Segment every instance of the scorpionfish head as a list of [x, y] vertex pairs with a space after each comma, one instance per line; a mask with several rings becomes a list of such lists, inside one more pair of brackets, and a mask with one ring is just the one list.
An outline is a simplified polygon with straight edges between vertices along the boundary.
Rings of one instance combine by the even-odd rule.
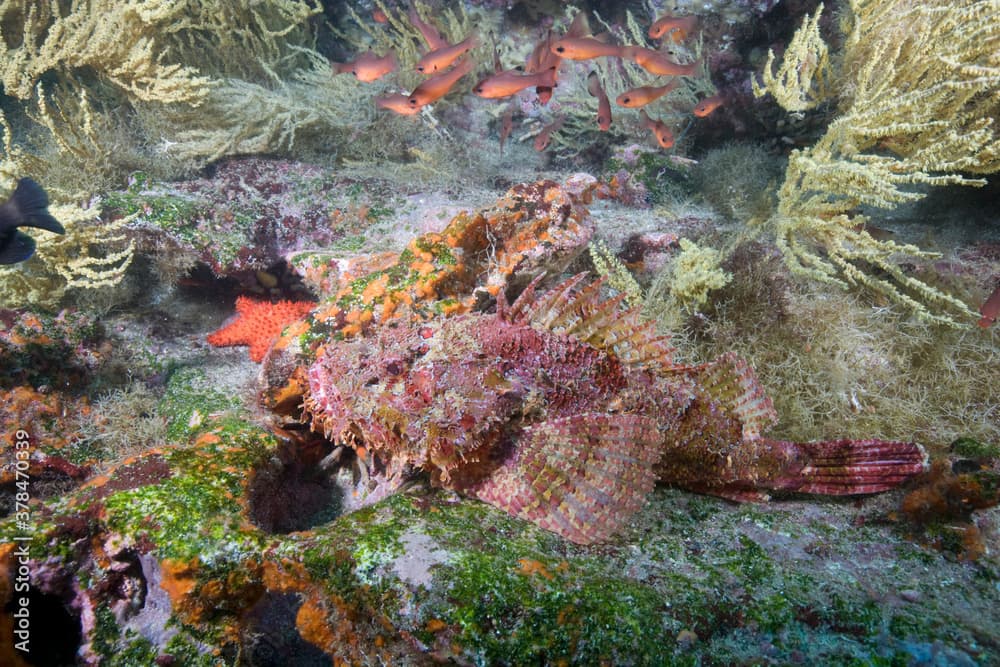
[[384, 327], [370, 337], [356, 341], [329, 342], [309, 369], [306, 408], [313, 430], [356, 447], [362, 446], [386, 463], [429, 470], [436, 482], [456, 488], [482, 476], [496, 466], [497, 447], [509, 440], [509, 421], [519, 412], [525, 386], [495, 354], [488, 354], [481, 346], [484, 325], [494, 326], [481, 317], [457, 317], [441, 322]]
[[419, 357], [419, 350], [410, 350], [392, 335], [381, 335], [371, 339], [332, 342], [321, 351], [307, 373], [308, 389], [305, 401], [306, 414], [314, 431], [321, 432], [329, 439], [342, 441], [355, 447], [363, 446], [372, 451], [397, 450], [404, 440], [409, 427], [407, 412], [420, 406], [424, 402], [419, 392], [406, 392], [406, 386], [415, 358]]

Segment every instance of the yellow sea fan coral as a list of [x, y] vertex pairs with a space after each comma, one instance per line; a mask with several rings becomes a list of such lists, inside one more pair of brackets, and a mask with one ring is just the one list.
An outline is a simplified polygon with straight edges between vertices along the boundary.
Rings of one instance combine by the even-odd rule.
[[[906, 274], [897, 263], [898, 255], [932, 256], [913, 246], [876, 240], [862, 229], [867, 219], [855, 211], [859, 205], [892, 208], [899, 203], [921, 199], [924, 194], [906, 186], [957, 184], [982, 186], [985, 180], [967, 177], [967, 173], [988, 174], [1000, 170], [1000, 135], [996, 120], [1000, 111], [1000, 43], [1000, 0], [916, 3], [905, 0], [852, 0], [853, 24], [837, 70], [841, 113], [813, 147], [791, 153], [777, 213], [771, 221], [789, 266], [798, 273], [844, 285], [860, 283], [912, 308], [919, 317], [950, 324], [976, 316], [966, 304]], [[786, 56], [795, 68], [804, 55], [790, 49]], [[815, 31], [809, 19], [800, 31]], [[870, 267], [888, 275], [876, 278]]]
[[126, 242], [122, 229], [131, 219], [125, 218], [111, 222], [99, 220], [96, 209], [71, 205], [51, 205], [48, 210], [62, 224], [66, 231], [64, 235], [39, 234], [35, 254], [27, 261], [13, 265], [0, 267], [0, 302], [5, 308], [29, 305], [46, 307], [55, 306], [69, 288], [95, 288], [111, 286], [121, 281], [133, 258], [134, 244], [130, 241]]
[[171, 33], [171, 26], [184, 23], [186, 4], [167, 0], [121, 2], [114, 0], [74, 0], [70, 3], [28, 0], [10, 0], [0, 4], [0, 78], [5, 94], [22, 99], [29, 99], [39, 79], [48, 72], [55, 72], [62, 77], [72, 76], [74, 72], [87, 68], [127, 91], [138, 99], [198, 103], [207, 92], [208, 80], [193, 67], [166, 63], [158, 35]]
[[588, 246], [590, 257], [598, 274], [606, 278], [608, 283], [613, 289], [625, 294], [625, 303], [631, 307], [641, 306], [644, 301], [643, 290], [629, 270], [621, 260], [613, 254], [604, 242], [599, 240], [591, 242]]
[[780, 105], [788, 111], [798, 112], [813, 108], [826, 99], [829, 94], [830, 65], [827, 46], [819, 32], [819, 20], [824, 5], [820, 3], [814, 15], [807, 16], [787, 47], [782, 63], [775, 73], [774, 68], [775, 53], [770, 49], [762, 72], [763, 86], [759, 85], [754, 77], [750, 80], [755, 97], [761, 97], [767, 94], [773, 95]]
[[[275, 0], [264, 3], [253, 0], [75, 0], [13, 1], [0, 3], [0, 90], [21, 146], [17, 156], [8, 150], [0, 169], [18, 176], [28, 173], [43, 180], [55, 195], [61, 188], [69, 198], [79, 189], [100, 190], [148, 162], [174, 174], [199, 166], [206, 156], [219, 156], [233, 150], [269, 152], [288, 148], [296, 128], [317, 124], [315, 118], [286, 99], [298, 94], [281, 86], [309, 68], [318, 55], [310, 49], [316, 40], [307, 19], [322, 11], [317, 0]], [[227, 101], [249, 88], [261, 102], [240, 108], [243, 115], [234, 121], [231, 108], [220, 109], [219, 99]], [[175, 135], [188, 130], [201, 133], [187, 146]], [[276, 91], [264, 87], [277, 80]], [[242, 135], [236, 126], [248, 128]]]
[[688, 239], [682, 238], [678, 241], [682, 252], [674, 259], [670, 287], [672, 296], [683, 304], [695, 308], [707, 302], [709, 291], [723, 287], [731, 280], [732, 276], [720, 268], [721, 252], [712, 248], [701, 247]]
[[170, 155], [197, 163], [216, 160], [224, 155], [291, 151], [300, 136], [328, 137], [332, 148], [337, 146], [336, 137], [346, 141], [350, 132], [359, 131], [375, 121], [375, 110], [362, 89], [363, 85], [352, 77], [331, 77], [327, 63], [315, 52], [307, 52], [308, 66], [298, 71], [292, 80], [285, 80], [274, 73], [266, 85], [237, 78], [228, 79], [212, 90], [202, 110], [181, 106], [162, 111], [155, 117], [141, 113], [150, 128], [161, 127]]

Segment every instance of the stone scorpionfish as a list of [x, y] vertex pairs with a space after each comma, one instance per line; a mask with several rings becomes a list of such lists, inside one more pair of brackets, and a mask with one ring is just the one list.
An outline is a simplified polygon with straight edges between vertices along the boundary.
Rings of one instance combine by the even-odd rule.
[[637, 309], [621, 309], [621, 297], [600, 300], [601, 281], [584, 284], [582, 273], [541, 294], [534, 280], [511, 305], [500, 293], [495, 313], [469, 313], [430, 321], [384, 325], [365, 338], [328, 342], [308, 369], [303, 419], [329, 439], [353, 446], [382, 489], [395, 489], [418, 470], [429, 472], [432, 483], [480, 500], [583, 545], [606, 539], [640, 508], [657, 480], [698, 492], [739, 500], [766, 500], [769, 492], [860, 494], [885, 491], [924, 469], [926, 455], [918, 444], [876, 440], [844, 440], [798, 443], [766, 439], [762, 434], [777, 418], [747, 362], [730, 353], [699, 367], [674, 364], [666, 338], [654, 334], [650, 323], [641, 323]]

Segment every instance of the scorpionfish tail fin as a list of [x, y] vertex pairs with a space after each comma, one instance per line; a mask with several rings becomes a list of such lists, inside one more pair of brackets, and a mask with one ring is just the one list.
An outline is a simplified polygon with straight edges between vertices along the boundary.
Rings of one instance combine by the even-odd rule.
[[786, 470], [769, 484], [773, 490], [779, 490], [813, 494], [834, 495], [867, 494], [885, 491], [893, 488], [927, 468], [927, 454], [918, 443], [870, 439], [858, 440], [842, 439], [838, 440], [803, 443], [770, 440], [771, 447], [784, 451], [784, 456], [790, 463]]
[[654, 466], [659, 459], [661, 437], [655, 420], [637, 415], [588, 413], [547, 421], [528, 427], [511, 459], [467, 491], [476, 497], [512, 515], [531, 521], [543, 529], [555, 532], [576, 543], [588, 544], [605, 539], [619, 528], [625, 520], [642, 506], [655, 481]]
[[542, 294], [537, 293], [536, 288], [542, 277], [535, 278], [504, 313], [511, 322], [524, 323], [559, 334], [568, 335], [597, 348], [613, 354], [624, 363], [639, 366], [649, 365], [656, 369], [671, 371], [676, 368], [672, 361], [674, 348], [669, 345], [669, 336], [655, 334], [655, 322], [641, 320], [640, 308], [623, 308], [624, 293], [608, 299], [601, 299], [599, 293], [606, 280], [601, 278], [591, 282], [580, 289], [575, 290], [587, 277], [586, 272], [575, 275]]
[[698, 383], [702, 391], [724, 409], [741, 424], [743, 440], [753, 440], [758, 438], [778, 420], [771, 400], [765, 393], [748, 362], [734, 353], [725, 353], [710, 363], [694, 368]]

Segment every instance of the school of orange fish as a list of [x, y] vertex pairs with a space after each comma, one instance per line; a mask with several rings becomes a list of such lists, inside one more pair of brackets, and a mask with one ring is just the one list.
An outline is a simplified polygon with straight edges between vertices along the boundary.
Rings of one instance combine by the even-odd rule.
[[[564, 35], [554, 35], [551, 29], [536, 45], [522, 68], [504, 69], [494, 49], [494, 72], [472, 87], [473, 94], [488, 99], [505, 99], [533, 87], [541, 105], [548, 104], [556, 87], [562, 60], [582, 61], [605, 57], [629, 60], [653, 75], [661, 77], [694, 76], [701, 63], [677, 64], [663, 52], [643, 46], [613, 44], [606, 41], [606, 35], [593, 36], [585, 11], [578, 11]], [[403, 115], [412, 115], [449, 93], [459, 81], [473, 70], [475, 64], [468, 53], [481, 43], [475, 32], [454, 45], [447, 42], [436, 27], [421, 18], [412, 6], [406, 16], [426, 42], [428, 50], [418, 59], [415, 70], [427, 76], [410, 94], [392, 93], [376, 98], [376, 106]], [[334, 64], [335, 73], [351, 73], [361, 82], [374, 82], [399, 68], [395, 52], [391, 49], [380, 56], [371, 51], [360, 54], [351, 62]], [[668, 15], [656, 20], [647, 31], [650, 38], [682, 43], [697, 26], [695, 16], [676, 17]], [[677, 86], [676, 80], [664, 84], [642, 86], [624, 92], [614, 100], [618, 106], [635, 109], [642, 107], [664, 96]], [[606, 132], [612, 124], [611, 103], [596, 72], [590, 72], [587, 83], [587, 91], [598, 100], [597, 127]], [[640, 109], [641, 126], [649, 130], [661, 148], [668, 149], [674, 145], [674, 134], [663, 120], [650, 117], [644, 109]], [[535, 137], [534, 148], [542, 152], [549, 146], [552, 135], [562, 127], [566, 117], [560, 115], [542, 129]], [[701, 99], [692, 111], [696, 117], [706, 117], [724, 104], [721, 94]], [[503, 114], [499, 131], [500, 152], [513, 127], [513, 107]], [[379, 24], [388, 20], [382, 10], [376, 10], [372, 18]]]
[[[489, 99], [508, 98], [534, 86], [539, 104], [547, 105], [556, 87], [562, 60], [582, 61], [604, 57], [628, 60], [659, 77], [694, 76], [702, 63], [678, 64], [661, 51], [637, 45], [615, 45], [607, 41], [607, 34], [593, 36], [585, 10], [576, 13], [565, 34], [556, 37], [551, 29], [535, 46], [523, 67], [504, 69], [494, 48], [494, 73], [478, 82], [472, 89], [473, 94]], [[421, 18], [412, 6], [406, 16], [426, 42], [429, 50], [420, 57], [414, 69], [428, 77], [409, 94], [393, 93], [376, 98], [376, 106], [404, 115], [411, 115], [448, 94], [461, 79], [473, 70], [475, 62], [465, 55], [481, 43], [474, 33], [455, 44], [449, 44], [435, 27]], [[639, 109], [640, 125], [651, 132], [660, 148], [669, 149], [675, 144], [674, 134], [664, 120], [651, 118], [642, 108], [676, 88], [677, 80], [671, 80], [663, 84], [640, 86], [621, 93], [614, 102], [622, 108]], [[347, 63], [333, 63], [335, 73], [352, 73], [360, 82], [371, 82], [399, 69], [395, 52], [391, 49], [381, 57], [369, 50]], [[650, 39], [683, 42], [697, 28], [697, 17], [665, 15], [657, 19], [648, 29]], [[587, 81], [587, 92], [598, 100], [597, 127], [606, 132], [612, 124], [611, 104], [596, 71], [591, 71]], [[1000, 317], [1000, 289], [998, 285], [981, 307], [980, 327], [987, 328]], [[566, 116], [558, 116], [538, 132], [534, 139], [534, 148], [540, 152], [548, 149], [553, 134], [560, 131]], [[700, 100], [692, 109], [693, 115], [700, 118], [709, 116], [726, 102], [722, 94], [716, 94]], [[499, 132], [500, 154], [513, 128], [514, 109], [511, 105], [501, 117]], [[376, 23], [385, 24], [389, 19], [381, 9], [375, 9], [372, 18]]]

